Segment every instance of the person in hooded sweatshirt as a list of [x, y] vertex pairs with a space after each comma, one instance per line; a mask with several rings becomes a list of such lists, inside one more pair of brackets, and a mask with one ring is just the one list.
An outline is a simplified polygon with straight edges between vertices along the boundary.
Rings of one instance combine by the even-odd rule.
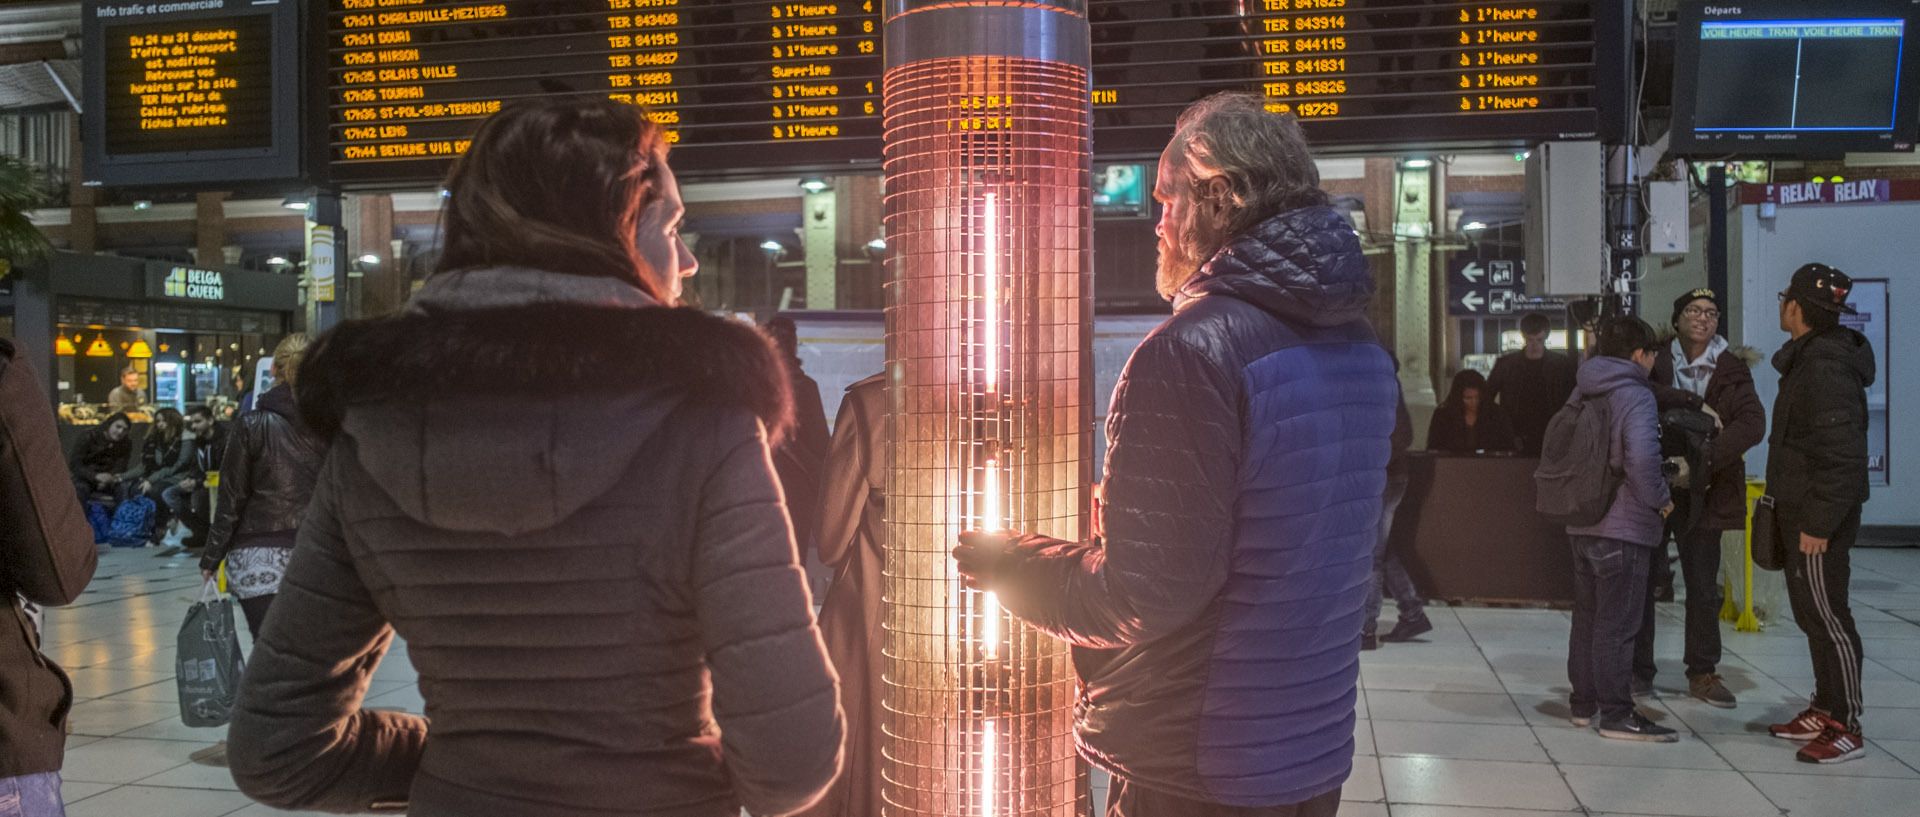
[[283, 337], [272, 354], [275, 386], [260, 398], [256, 409], [239, 415], [221, 461], [218, 507], [199, 564], [203, 579], [212, 580], [222, 561], [227, 562], [228, 585], [238, 600], [255, 642], [288, 565], [327, 445], [300, 418], [295, 403], [294, 391], [310, 338], [301, 332]]
[[1082, 756], [1113, 774], [1106, 814], [1112, 817], [1204, 816], [1317, 817], [1335, 814], [1352, 762], [1360, 638], [1393, 442], [1399, 387], [1392, 359], [1364, 318], [1375, 284], [1351, 224], [1329, 205], [1298, 121], [1269, 111], [1257, 95], [1229, 92], [1198, 101], [1182, 114], [1160, 162], [1154, 197], [1162, 203], [1157, 284], [1175, 311], [1134, 350], [1111, 399], [1104, 481], [1104, 537], [1078, 543], [1000, 533], [964, 533], [954, 555], [970, 586], [998, 592], [1002, 607], [1040, 630], [1072, 643], [1081, 685], [1074, 726]]
[[[399, 315], [342, 324], [317, 342], [301, 372], [297, 399], [309, 426], [331, 442], [287, 572], [243, 677], [227, 744], [237, 786], [257, 801], [288, 810], [346, 812], [404, 808], [413, 817], [628, 815], [727, 817], [791, 814], [816, 799], [839, 771], [844, 721], [768, 450], [792, 416], [783, 361], [758, 329], [674, 305], [698, 264], [678, 234], [686, 211], [667, 160], [667, 134], [638, 107], [599, 98], [517, 100], [484, 122], [446, 181], [443, 252], [436, 270]], [[426, 717], [362, 708], [368, 681], [398, 634], [419, 676]]]
[[1602, 737], [1652, 742], [1676, 742], [1678, 733], [1649, 720], [1636, 709], [1631, 687], [1635, 643], [1648, 587], [1650, 561], [1663, 533], [1663, 518], [1672, 511], [1669, 489], [1662, 474], [1656, 402], [1648, 378], [1661, 346], [1652, 328], [1639, 318], [1615, 315], [1600, 323], [1598, 355], [1581, 364], [1576, 374], [1576, 387], [1568, 402], [1606, 401], [1611, 425], [1608, 467], [1622, 478], [1605, 516], [1592, 526], [1567, 526], [1574, 559], [1575, 599], [1568, 661], [1572, 723], [1584, 727], [1595, 724]]
[[1795, 620], [1807, 637], [1815, 678], [1815, 694], [1808, 708], [1788, 722], [1769, 726], [1772, 736], [1807, 742], [1795, 755], [1802, 762], [1828, 764], [1863, 757], [1866, 748], [1859, 720], [1862, 708], [1862, 641], [1849, 607], [1850, 553], [1860, 529], [1862, 508], [1868, 498], [1866, 390], [1876, 378], [1872, 346], [1864, 335], [1839, 323], [1841, 314], [1857, 314], [1846, 300], [1853, 286], [1849, 276], [1823, 264], [1811, 263], [1798, 268], [1780, 299], [1780, 328], [1792, 335], [1771, 360], [1782, 376], [1773, 408], [1767, 467], [1768, 493], [1776, 499], [1776, 530], [1786, 545], [1787, 589]]

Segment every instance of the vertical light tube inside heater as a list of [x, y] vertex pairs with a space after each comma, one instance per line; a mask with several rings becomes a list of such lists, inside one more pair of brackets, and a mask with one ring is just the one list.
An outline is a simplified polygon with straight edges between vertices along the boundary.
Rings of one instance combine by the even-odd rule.
[[1083, 808], [1086, 784], [1072, 744], [1073, 673], [1066, 646], [1009, 618], [995, 594], [966, 589], [948, 554], [961, 530], [1034, 532], [1076, 541], [1086, 534], [1091, 468], [1090, 100], [1086, 0], [888, 0], [885, 92], [888, 263], [889, 468], [882, 797], [888, 817], [1070, 817]]

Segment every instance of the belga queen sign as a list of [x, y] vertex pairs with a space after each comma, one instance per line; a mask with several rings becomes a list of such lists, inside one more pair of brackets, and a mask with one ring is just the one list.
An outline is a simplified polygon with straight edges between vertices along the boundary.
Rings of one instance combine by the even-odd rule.
[[225, 296], [225, 284], [223, 274], [217, 271], [177, 266], [170, 269], [163, 281], [162, 294], [168, 297], [209, 301], [222, 301]]

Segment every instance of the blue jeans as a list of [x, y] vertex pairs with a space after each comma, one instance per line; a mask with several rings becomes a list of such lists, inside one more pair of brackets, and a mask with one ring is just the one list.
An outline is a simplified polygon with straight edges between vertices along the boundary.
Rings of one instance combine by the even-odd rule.
[[61, 780], [58, 772], [45, 772], [20, 776], [0, 778], [0, 817], [66, 817], [61, 794]]
[[1400, 622], [1416, 621], [1424, 616], [1424, 601], [1398, 557], [1388, 546], [1395, 515], [1407, 491], [1408, 482], [1403, 479], [1389, 481], [1383, 496], [1377, 543], [1374, 552], [1374, 572], [1366, 601], [1363, 634], [1376, 634], [1379, 614], [1383, 605], [1383, 595], [1390, 595], [1395, 601]]
[[1631, 690], [1635, 642], [1641, 620], [1652, 548], [1621, 540], [1586, 536], [1571, 536], [1575, 579], [1575, 594], [1568, 664], [1569, 679], [1573, 688], [1570, 703], [1573, 715], [1586, 718], [1597, 714], [1603, 723], [1625, 717], [1635, 711]]

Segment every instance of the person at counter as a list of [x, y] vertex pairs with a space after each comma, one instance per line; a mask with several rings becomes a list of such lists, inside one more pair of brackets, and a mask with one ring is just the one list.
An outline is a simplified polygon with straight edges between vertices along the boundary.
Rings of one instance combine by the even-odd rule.
[[1506, 412], [1487, 397], [1488, 382], [1477, 370], [1465, 369], [1454, 375], [1447, 396], [1430, 420], [1427, 449], [1444, 453], [1465, 454], [1480, 452], [1511, 452], [1518, 448], [1519, 442]]
[[1524, 315], [1520, 323], [1525, 348], [1498, 358], [1487, 383], [1485, 402], [1498, 404], [1511, 418], [1519, 439], [1521, 453], [1526, 456], [1538, 456], [1548, 423], [1573, 392], [1578, 364], [1573, 357], [1548, 350], [1545, 345], [1551, 326], [1546, 315], [1535, 312]]
[[84, 506], [94, 493], [109, 491], [122, 480], [122, 476], [128, 469], [132, 453], [130, 437], [132, 422], [123, 412], [115, 412], [105, 421], [87, 431], [75, 445], [68, 462], [79, 500]]
[[107, 402], [107, 409], [112, 412], [136, 412], [141, 411], [140, 376], [137, 370], [129, 366], [120, 372], [120, 384], [110, 392]]

